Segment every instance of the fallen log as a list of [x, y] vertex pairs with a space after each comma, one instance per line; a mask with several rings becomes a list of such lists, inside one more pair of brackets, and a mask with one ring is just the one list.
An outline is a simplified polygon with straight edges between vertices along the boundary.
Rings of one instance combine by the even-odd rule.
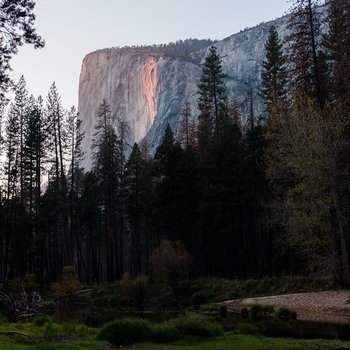
[[35, 344], [37, 343], [34, 338], [29, 335], [28, 334], [16, 331], [7, 331], [3, 332], [0, 332], [0, 335], [18, 335], [23, 336], [28, 338]]

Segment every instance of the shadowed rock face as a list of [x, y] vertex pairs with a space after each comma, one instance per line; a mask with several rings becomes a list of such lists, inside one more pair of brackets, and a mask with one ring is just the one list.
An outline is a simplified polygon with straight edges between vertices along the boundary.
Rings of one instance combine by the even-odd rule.
[[[167, 122], [176, 134], [182, 109], [186, 102], [190, 102], [193, 114], [197, 116], [197, 92], [201, 74], [200, 57], [202, 64], [209, 47], [194, 51], [187, 59], [180, 53], [178, 58], [173, 53], [170, 58], [160, 49], [154, 48], [137, 48], [109, 49], [101, 50], [88, 54], [83, 61], [80, 78], [79, 95], [79, 111], [85, 137], [82, 146], [86, 153], [84, 166], [87, 170], [91, 168], [91, 143], [93, 138], [96, 121], [96, 112], [104, 97], [111, 106], [113, 119], [122, 117], [128, 121], [130, 126], [129, 143], [140, 142], [146, 137], [153, 149], [160, 144]], [[252, 90], [254, 106], [254, 112], [256, 117], [263, 115], [264, 107], [263, 102], [259, 96], [261, 68], [261, 64], [265, 57], [264, 45], [267, 39], [270, 26], [274, 24], [282, 40], [287, 34], [287, 17], [283, 17], [276, 20], [242, 31], [214, 44], [222, 60], [223, 70], [226, 75], [227, 90], [230, 98], [234, 98], [241, 105], [244, 117], [248, 112], [247, 99], [248, 95]], [[320, 11], [325, 12], [322, 7]]]

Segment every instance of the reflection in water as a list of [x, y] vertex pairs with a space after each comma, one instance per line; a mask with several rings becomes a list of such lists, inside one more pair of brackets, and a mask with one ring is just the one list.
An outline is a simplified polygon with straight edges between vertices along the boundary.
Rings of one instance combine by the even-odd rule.
[[53, 315], [54, 322], [62, 323], [66, 322], [83, 323], [89, 326], [94, 327], [99, 327], [104, 324], [113, 320], [121, 318], [134, 317], [138, 317], [152, 321], [157, 322], [162, 322], [176, 317], [178, 313], [177, 311], [153, 312], [149, 311], [145, 312], [124, 312], [110, 308], [102, 307], [93, 307], [89, 306], [83, 307], [80, 306], [75, 308], [70, 306], [69, 308], [62, 308]]

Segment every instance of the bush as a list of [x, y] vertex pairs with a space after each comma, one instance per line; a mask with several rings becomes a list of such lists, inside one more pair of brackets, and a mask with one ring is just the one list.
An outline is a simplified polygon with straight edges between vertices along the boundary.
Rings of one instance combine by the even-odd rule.
[[191, 301], [192, 305], [202, 305], [208, 302], [212, 296], [212, 292], [210, 291], [201, 291], [194, 293], [191, 298]]
[[236, 331], [241, 334], [250, 335], [256, 335], [258, 332], [258, 330], [256, 326], [250, 323], [239, 323], [237, 326]]
[[52, 321], [51, 317], [45, 314], [41, 314], [39, 315], [38, 315], [34, 318], [32, 323], [37, 327], [42, 327], [47, 323], [52, 322]]
[[8, 322], [7, 318], [0, 312], [0, 324], [3, 324]]
[[58, 298], [67, 297], [73, 294], [78, 291], [81, 287], [81, 286], [78, 275], [76, 273], [73, 266], [64, 266], [63, 271], [57, 282], [56, 282], [51, 285], [51, 288], [53, 292]]
[[148, 292], [148, 285], [149, 277], [145, 275], [139, 275], [135, 277], [131, 277], [129, 273], [124, 273], [119, 283], [121, 288], [122, 293], [124, 297], [134, 299], [139, 310], [143, 310], [144, 305], [144, 301], [147, 296]]
[[53, 324], [51, 320], [50, 321], [46, 323], [43, 335], [44, 338], [48, 340], [52, 340], [53, 337], [57, 336], [58, 332], [58, 331], [57, 327]]
[[253, 305], [250, 310], [251, 316], [253, 320], [259, 320], [263, 318], [264, 309], [262, 305], [256, 304], [258, 305]]
[[167, 323], [164, 323], [160, 324], [156, 324], [153, 326], [152, 333], [152, 340], [156, 342], [163, 343], [170, 342], [178, 340], [181, 336], [180, 332], [178, 330], [174, 325]]
[[184, 335], [190, 335], [208, 337], [212, 337], [219, 336], [223, 334], [222, 328], [218, 325], [210, 322], [204, 317], [200, 315], [189, 313], [178, 317], [172, 321], [175, 326], [178, 330], [180, 332]]
[[100, 330], [98, 334], [98, 339], [107, 341], [113, 344], [122, 345], [129, 345], [136, 342], [142, 341], [151, 340], [152, 334], [152, 323], [146, 320], [140, 319], [127, 319], [127, 318], [110, 322], [103, 326]]
[[23, 280], [24, 284], [24, 289], [27, 291], [31, 292], [39, 289], [40, 288], [40, 284], [38, 282], [38, 278], [36, 274], [32, 273], [26, 273], [26, 274]]
[[281, 308], [277, 311], [276, 315], [279, 319], [283, 320], [287, 320], [294, 319], [294, 321], [297, 317], [297, 315], [296, 311], [288, 309], [289, 308]]
[[8, 289], [12, 292], [20, 292], [24, 283], [23, 279], [22, 279], [18, 277], [14, 277], [14, 278], [9, 280], [7, 284]]
[[262, 305], [256, 304], [258, 305], [253, 305], [250, 310], [252, 319], [255, 320], [260, 320], [266, 318], [268, 314], [273, 314], [274, 312], [274, 307], [270, 305]]
[[242, 308], [241, 311], [241, 318], [244, 319], [248, 319], [249, 317], [249, 312], [247, 308]]
[[220, 318], [226, 318], [227, 316], [227, 307], [225, 305], [221, 305], [219, 308], [219, 314]]
[[72, 323], [63, 323], [61, 326], [61, 330], [63, 334], [67, 335], [71, 335], [76, 334], [76, 325]]

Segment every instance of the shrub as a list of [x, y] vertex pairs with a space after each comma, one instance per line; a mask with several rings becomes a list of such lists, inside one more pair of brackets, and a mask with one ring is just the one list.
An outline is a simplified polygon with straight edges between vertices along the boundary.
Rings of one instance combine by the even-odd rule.
[[242, 308], [241, 311], [241, 315], [242, 319], [248, 319], [249, 317], [249, 312], [247, 308]]
[[40, 284], [38, 282], [38, 278], [36, 274], [32, 273], [26, 273], [26, 274], [23, 280], [24, 284], [24, 289], [27, 291], [31, 292], [39, 289], [40, 288]]
[[172, 321], [176, 328], [184, 335], [190, 335], [208, 337], [212, 337], [219, 336], [223, 334], [222, 328], [218, 325], [210, 322], [204, 317], [200, 315], [189, 313], [178, 317]]
[[177, 328], [173, 325], [168, 323], [163, 323], [161, 324], [156, 324], [153, 326], [152, 333], [152, 340], [156, 342], [162, 343], [175, 341], [179, 339], [181, 335]]
[[279, 319], [284, 320], [296, 319], [297, 318], [297, 314], [296, 311], [288, 309], [289, 308], [281, 308], [277, 311], [276, 315]]
[[174, 242], [167, 240], [163, 240], [158, 248], [154, 249], [151, 255], [150, 260], [151, 267], [153, 272], [162, 280], [166, 281], [170, 287], [173, 293], [176, 300], [177, 304], [179, 304], [179, 282], [180, 278], [188, 274], [188, 268], [191, 261], [190, 255], [183, 244], [178, 240]]
[[46, 323], [43, 335], [44, 338], [48, 340], [52, 340], [53, 337], [57, 336], [58, 331], [56, 326], [53, 324], [51, 320], [50, 321]]
[[23, 279], [22, 279], [18, 277], [14, 277], [14, 278], [9, 280], [7, 285], [8, 289], [12, 292], [20, 292], [24, 283]]
[[201, 291], [194, 293], [191, 298], [191, 301], [192, 305], [202, 305], [208, 302], [212, 296], [212, 292], [210, 291]]
[[61, 326], [61, 330], [63, 334], [67, 335], [71, 335], [76, 334], [76, 325], [71, 323], [63, 323]]
[[270, 305], [262, 305], [256, 304], [258, 305], [253, 305], [250, 310], [252, 319], [255, 320], [260, 320], [267, 317], [268, 314], [273, 314], [274, 312], [274, 307]]
[[240, 323], [237, 325], [237, 329], [236, 329], [238, 333], [248, 335], [256, 335], [258, 332], [258, 330], [256, 326], [250, 323]]
[[0, 312], [0, 324], [7, 323], [8, 321], [6, 317]]
[[219, 314], [220, 318], [226, 318], [227, 316], [227, 307], [225, 305], [221, 305], [219, 309]]
[[110, 322], [103, 326], [100, 330], [98, 334], [98, 339], [108, 341], [113, 344], [122, 345], [129, 345], [136, 342], [150, 340], [152, 336], [152, 323], [146, 320], [140, 319], [127, 319], [127, 318]]
[[39, 315], [38, 315], [34, 318], [32, 323], [37, 327], [42, 327], [47, 323], [52, 322], [52, 321], [51, 317], [45, 314], [41, 314]]
[[52, 284], [51, 288], [53, 292], [56, 296], [60, 298], [63, 297], [67, 297], [73, 294], [80, 289], [81, 286], [78, 275], [75, 273], [74, 268], [73, 266], [65, 266], [62, 273], [57, 282]]
[[263, 315], [264, 309], [262, 305], [256, 304], [258, 305], [253, 305], [250, 310], [251, 316], [253, 320], [259, 320], [263, 318]]
[[147, 296], [149, 276], [143, 275], [139, 275], [134, 278], [131, 277], [129, 273], [124, 273], [120, 282], [121, 290], [124, 297], [130, 297], [134, 299], [139, 309], [143, 311], [144, 301]]

